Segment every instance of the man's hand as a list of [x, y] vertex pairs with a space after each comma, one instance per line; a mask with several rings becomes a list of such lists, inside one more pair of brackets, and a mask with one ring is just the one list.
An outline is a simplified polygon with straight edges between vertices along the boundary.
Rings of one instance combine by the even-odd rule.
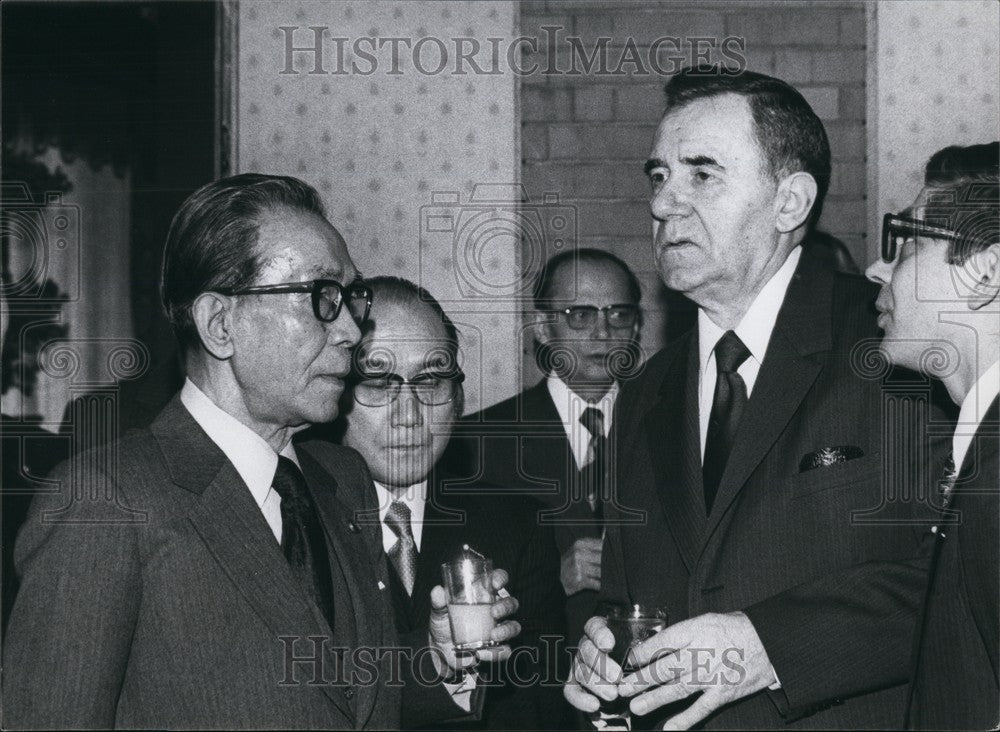
[[[474, 653], [457, 654], [454, 647], [448, 613], [446, 592], [441, 585], [434, 587], [431, 592], [431, 610], [429, 626], [430, 644], [442, 652], [432, 656], [438, 671], [443, 677], [452, 676], [454, 672], [474, 665], [479, 662], [502, 661], [511, 655], [511, 647], [505, 643], [521, 633], [521, 625], [515, 620], [503, 620], [517, 611], [519, 605], [517, 600], [503, 591], [500, 598], [492, 606], [491, 613], [497, 623], [491, 632], [491, 639], [504, 645], [479, 650]], [[498, 569], [492, 572], [491, 581], [494, 591], [501, 592], [510, 578], [505, 570]], [[447, 664], [447, 668], [442, 667], [441, 661]]]
[[667, 720], [664, 729], [688, 729], [722, 706], [766, 688], [775, 682], [773, 667], [749, 618], [742, 611], [725, 614], [709, 613], [672, 625], [631, 649], [629, 658], [632, 666], [638, 670], [622, 679], [617, 692], [624, 697], [634, 697], [630, 704], [631, 711], [637, 715], [647, 714], [665, 705], [699, 692], [704, 692], [689, 708]]
[[600, 538], [588, 537], [576, 540], [572, 546], [564, 553], [561, 559], [560, 579], [567, 597], [585, 589], [600, 591], [602, 542]]
[[573, 662], [569, 678], [564, 687], [564, 696], [571, 705], [584, 712], [595, 712], [599, 709], [601, 700], [611, 701], [619, 697], [617, 685], [621, 676], [621, 667], [607, 655], [614, 648], [614, 636], [607, 626], [605, 618], [600, 617], [591, 617], [584, 628], [585, 635], [581, 640]]

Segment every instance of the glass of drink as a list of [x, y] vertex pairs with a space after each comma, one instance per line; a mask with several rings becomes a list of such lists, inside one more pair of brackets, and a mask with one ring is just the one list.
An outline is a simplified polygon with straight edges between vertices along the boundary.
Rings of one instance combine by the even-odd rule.
[[449, 619], [456, 651], [468, 652], [499, 645], [489, 637], [496, 623], [491, 612], [495, 597], [491, 581], [492, 561], [470, 550], [463, 550], [456, 560], [442, 564], [443, 585], [447, 594]]
[[[609, 656], [622, 668], [623, 675], [635, 670], [629, 662], [629, 653], [634, 646], [651, 637], [667, 626], [667, 613], [663, 607], [635, 603], [628, 605], [605, 604], [601, 607], [599, 613], [605, 617], [608, 626], [615, 638], [615, 644]], [[605, 729], [618, 728], [631, 729], [631, 717], [629, 709], [630, 699], [620, 698], [612, 702], [603, 702], [600, 711], [600, 717], [605, 723]]]

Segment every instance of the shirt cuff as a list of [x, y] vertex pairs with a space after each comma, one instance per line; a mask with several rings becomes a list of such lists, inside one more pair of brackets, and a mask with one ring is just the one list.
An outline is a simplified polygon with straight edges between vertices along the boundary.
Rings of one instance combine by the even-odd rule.
[[475, 672], [467, 672], [461, 682], [443, 682], [445, 687], [451, 695], [453, 702], [465, 712], [471, 712], [472, 698], [472, 692], [476, 689], [477, 679]]
[[774, 667], [772, 665], [772, 672], [774, 679], [774, 683], [767, 688], [771, 691], [781, 690], [782, 686], [781, 682]]

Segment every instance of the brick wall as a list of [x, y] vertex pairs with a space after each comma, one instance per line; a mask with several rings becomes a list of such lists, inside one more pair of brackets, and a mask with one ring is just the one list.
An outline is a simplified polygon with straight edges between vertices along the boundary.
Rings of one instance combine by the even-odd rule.
[[[735, 2], [698, 5], [674, 2], [646, 2], [623, 5], [568, 0], [521, 4], [521, 34], [538, 39], [537, 50], [524, 49], [522, 69], [539, 68], [521, 78], [522, 176], [529, 195], [539, 199], [544, 191], [558, 193], [561, 201], [578, 207], [580, 245], [605, 247], [627, 260], [641, 278], [648, 316], [642, 337], [648, 353], [662, 345], [665, 322], [663, 292], [652, 264], [647, 184], [642, 171], [662, 109], [662, 88], [667, 76], [658, 75], [648, 55], [652, 43], [659, 37], [746, 38], [745, 56], [750, 69], [779, 76], [799, 88], [824, 122], [831, 141], [834, 172], [820, 227], [845, 241], [860, 266], [865, 263], [866, 187], [866, 136], [865, 123], [866, 29], [864, 8], [859, 3], [754, 5]], [[591, 55], [600, 37], [610, 37], [605, 68], [595, 63], [588, 74], [578, 53], [575, 72], [570, 36], [579, 37], [582, 48]], [[689, 58], [691, 43], [678, 49], [663, 46], [655, 57], [661, 69], [670, 70], [670, 57]], [[633, 42], [641, 63], [620, 63]]]

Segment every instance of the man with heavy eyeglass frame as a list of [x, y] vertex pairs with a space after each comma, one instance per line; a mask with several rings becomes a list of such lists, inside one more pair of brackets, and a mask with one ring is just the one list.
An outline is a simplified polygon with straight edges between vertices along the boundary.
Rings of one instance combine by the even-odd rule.
[[[291, 436], [312, 424], [333, 420], [371, 297], [315, 190], [295, 178], [246, 173], [210, 183], [188, 197], [173, 220], [165, 247], [161, 288], [163, 305], [182, 347], [187, 380], [149, 428], [132, 432], [116, 445], [117, 464], [95, 466], [89, 452], [55, 471], [56, 490], [34, 502], [17, 543], [15, 562], [23, 581], [4, 642], [4, 724], [14, 728], [253, 728], [392, 729], [467, 716], [443, 682], [465, 663], [454, 654], [450, 634], [426, 627], [404, 641], [397, 636], [387, 601], [388, 567], [375, 531], [357, 522], [356, 514], [376, 501], [364, 461], [354, 451], [319, 441], [294, 444]], [[501, 642], [518, 631], [512, 621], [498, 628]], [[511, 649], [502, 645], [492, 652], [502, 657]]]

